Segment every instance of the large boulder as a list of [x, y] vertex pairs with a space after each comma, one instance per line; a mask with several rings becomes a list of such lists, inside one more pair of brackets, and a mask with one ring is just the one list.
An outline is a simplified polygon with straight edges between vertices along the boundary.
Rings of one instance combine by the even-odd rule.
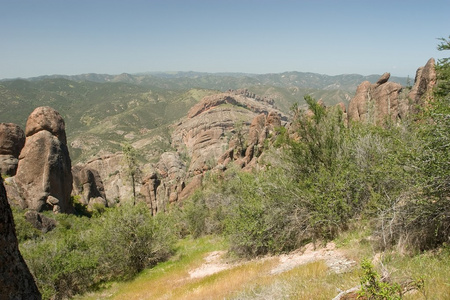
[[11, 123], [0, 123], [0, 173], [5, 175], [14, 176], [16, 173], [19, 155], [25, 143], [25, 135], [22, 129], [18, 125]]
[[0, 177], [0, 263], [0, 299], [28, 299], [32, 300], [37, 299], [42, 299], [33, 277], [30, 272], [18, 248], [18, 242], [15, 231], [15, 227], [13, 217], [7, 198], [2, 179]]
[[25, 145], [20, 154], [15, 182], [19, 193], [24, 202], [26, 207], [37, 211], [48, 210], [59, 212], [69, 213], [73, 211], [71, 200], [72, 183], [71, 162], [68, 150], [66, 143], [64, 122], [59, 113], [48, 107], [39, 107], [32, 113], [28, 119], [25, 132], [26, 136]]

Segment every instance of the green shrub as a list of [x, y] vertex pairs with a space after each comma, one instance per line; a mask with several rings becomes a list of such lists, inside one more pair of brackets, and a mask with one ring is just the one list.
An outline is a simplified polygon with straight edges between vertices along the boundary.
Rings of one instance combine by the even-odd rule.
[[25, 241], [30, 239], [34, 239], [39, 237], [43, 234], [42, 233], [41, 231], [33, 227], [24, 217], [25, 211], [21, 209], [14, 206], [11, 206], [12, 211], [14, 219], [16, 235], [19, 243], [21, 243]]
[[398, 300], [402, 299], [401, 288], [400, 284], [394, 283], [384, 282], [380, 280], [380, 276], [374, 269], [372, 264], [367, 260], [362, 260], [361, 267], [363, 271], [363, 275], [361, 277], [361, 288], [358, 294], [365, 299], [376, 300]]
[[108, 209], [102, 214], [91, 218], [62, 214], [56, 215], [58, 225], [54, 230], [44, 235], [39, 239], [30, 240], [21, 244], [21, 252], [31, 271], [35, 276], [38, 285], [45, 299], [62, 299], [94, 288], [106, 281], [130, 278], [143, 269], [167, 258], [171, 253], [176, 237], [174, 230], [173, 221], [170, 217], [162, 214], [152, 218], [147, 207], [143, 204], [134, 206], [124, 205], [120, 207]]

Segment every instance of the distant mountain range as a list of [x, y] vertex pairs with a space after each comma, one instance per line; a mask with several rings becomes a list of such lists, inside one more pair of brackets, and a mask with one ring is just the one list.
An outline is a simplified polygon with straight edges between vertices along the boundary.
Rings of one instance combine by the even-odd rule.
[[[332, 90], [341, 90], [350, 92], [354, 92], [357, 86], [363, 81], [375, 82], [381, 75], [372, 75], [366, 76], [355, 74], [345, 74], [332, 76], [307, 72], [292, 72], [261, 74], [237, 73], [214, 73], [192, 72], [151, 72], [147, 73], [132, 74], [124, 73], [118, 75], [100, 74], [92, 73], [77, 75], [47, 75], [25, 79], [29, 81], [40, 81], [46, 79], [54, 79], [61, 78], [73, 81], [85, 81], [101, 83], [114, 82], [118, 82], [172, 89], [188, 89], [193, 88], [214, 89], [222, 91], [247, 87], [258, 85], [264, 85], [280, 87], [294, 87], [311, 89]], [[404, 85], [408, 84], [408, 78], [404, 77], [391, 77], [391, 81], [397, 82]], [[3, 80], [4, 81], [10, 81], [13, 79]]]

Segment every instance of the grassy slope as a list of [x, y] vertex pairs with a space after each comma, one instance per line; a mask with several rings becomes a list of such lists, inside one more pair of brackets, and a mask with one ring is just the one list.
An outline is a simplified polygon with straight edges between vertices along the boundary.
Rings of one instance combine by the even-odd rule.
[[[319, 261], [300, 266], [286, 272], [276, 275], [270, 275], [269, 271], [278, 263], [278, 257], [271, 257], [237, 264], [233, 268], [201, 278], [190, 279], [188, 271], [199, 267], [209, 252], [226, 249], [226, 244], [223, 239], [209, 236], [194, 240], [189, 238], [179, 241], [177, 253], [170, 261], [158, 265], [154, 268], [146, 270], [132, 281], [123, 283], [114, 283], [105, 290], [76, 298], [77, 299], [124, 299], [128, 300], [141, 299], [330, 299], [336, 296], [340, 290], [346, 290], [359, 284], [360, 268], [356, 267], [349, 272], [342, 274], [337, 274], [330, 272], [324, 262]], [[387, 267], [395, 281], [402, 282], [410, 278], [414, 279], [423, 278], [425, 282], [425, 292], [428, 299], [445, 299], [450, 293], [450, 281], [447, 275], [450, 271], [449, 259], [450, 254], [448, 250], [437, 254], [427, 253], [411, 257], [385, 253], [382, 257], [383, 264]], [[346, 256], [359, 262], [364, 258], [373, 258], [375, 253], [361, 233], [354, 231], [343, 235], [337, 242]], [[418, 292], [405, 295], [404, 299], [425, 299], [424, 295]]]

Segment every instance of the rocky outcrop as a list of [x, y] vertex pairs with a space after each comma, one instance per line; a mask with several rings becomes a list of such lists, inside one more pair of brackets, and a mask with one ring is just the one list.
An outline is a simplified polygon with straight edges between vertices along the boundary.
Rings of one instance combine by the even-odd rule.
[[58, 112], [49, 107], [37, 107], [28, 118], [25, 132], [26, 138], [25, 144], [20, 154], [15, 181], [20, 196], [23, 200], [25, 207], [38, 211], [47, 210], [52, 210], [58, 212], [71, 213], [73, 209], [71, 202], [72, 181], [71, 162], [66, 142], [65, 126], [64, 121]]
[[0, 123], [0, 173], [4, 175], [14, 176], [17, 170], [18, 160], [19, 155], [25, 143], [25, 135], [22, 129], [18, 125], [11, 123]]
[[[191, 157], [191, 161], [188, 169], [188, 176], [192, 176], [200, 174], [215, 167], [219, 158], [221, 158], [228, 149], [233, 148], [239, 148], [240, 156], [245, 156], [247, 138], [252, 120], [257, 116], [264, 114], [260, 118], [260, 122], [265, 122], [265, 116], [272, 112], [271, 116], [276, 116], [277, 120], [287, 120], [287, 117], [279, 111], [272, 105], [267, 102], [259, 100], [257, 96], [246, 97], [247, 93], [238, 93], [231, 91], [229, 92], [206, 97], [189, 111], [187, 118], [177, 125], [172, 135], [172, 140], [179, 153], [185, 152], [187, 156]], [[259, 140], [259, 137], [254, 135], [265, 134], [256, 132], [263, 129], [264, 125], [260, 125], [254, 124], [259, 128], [254, 130], [252, 139]]]
[[400, 99], [400, 94], [402, 87], [400, 84], [388, 81], [390, 74], [385, 72], [375, 84], [365, 81], [358, 86], [355, 96], [350, 101], [348, 111], [348, 121], [359, 121], [368, 122], [376, 124], [381, 124], [388, 119], [395, 120], [402, 117], [403, 111], [400, 109], [402, 101], [408, 101], [405, 99]]
[[238, 90], [206, 97], [191, 109], [185, 118], [175, 125], [172, 135], [172, 146], [178, 151], [162, 153], [159, 161], [143, 182], [140, 191], [143, 199], [151, 209], [154, 214], [165, 209], [171, 203], [181, 201], [189, 196], [197, 189], [202, 187], [204, 173], [210, 170], [217, 171], [224, 170], [229, 163], [234, 162], [242, 168], [253, 164], [260, 153], [266, 138], [273, 133], [275, 128], [282, 125], [283, 120], [287, 120], [286, 116], [276, 109], [270, 99], [263, 99], [245, 90]]
[[103, 204], [104, 206], [108, 206], [104, 187], [103, 182], [98, 171], [81, 165], [77, 165], [72, 168], [73, 182], [73, 189], [72, 194], [80, 196], [80, 202], [85, 205], [91, 206], [94, 204]]
[[403, 118], [410, 113], [416, 113], [419, 107], [429, 101], [432, 96], [432, 90], [436, 82], [435, 60], [431, 58], [424, 67], [419, 68], [416, 73], [415, 82], [410, 92], [406, 96], [402, 91], [401, 85], [397, 83], [389, 82], [390, 73], [383, 74], [375, 84], [365, 81], [358, 86], [355, 96], [350, 101], [348, 109], [348, 121], [360, 121], [381, 124], [389, 119], [394, 121]]
[[408, 98], [412, 101], [411, 106], [413, 111], [417, 111], [417, 107], [422, 105], [428, 101], [429, 101], [432, 95], [432, 90], [436, 83], [437, 76], [436, 78], [435, 60], [432, 58], [428, 60], [428, 61], [424, 67], [421, 67], [417, 70], [414, 84], [409, 94], [408, 93]]
[[28, 299], [32, 300], [37, 299], [42, 299], [33, 277], [30, 272], [22, 256], [19, 251], [14, 222], [13, 217], [7, 198], [2, 179], [0, 177], [0, 262], [0, 299]]

